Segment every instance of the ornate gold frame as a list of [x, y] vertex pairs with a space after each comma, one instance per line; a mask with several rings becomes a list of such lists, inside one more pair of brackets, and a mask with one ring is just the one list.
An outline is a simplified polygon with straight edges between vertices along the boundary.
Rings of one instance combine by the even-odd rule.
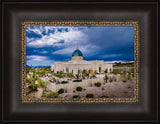
[[[26, 21], [21, 23], [22, 27], [21, 41], [21, 82], [21, 94], [20, 92], [21, 98], [21, 103], [33, 104], [34, 103], [52, 103], [56, 104], [63, 103], [71, 103], [90, 104], [94, 104], [99, 103], [103, 104], [110, 103], [132, 104], [140, 102], [139, 95], [139, 85], [140, 81], [139, 72], [139, 31], [139, 25], [138, 21], [95, 21], [50, 21], [46, 22], [42, 21]], [[71, 100], [70, 99], [62, 98], [43, 98], [37, 99], [39, 98], [33, 98], [33, 99], [26, 96], [25, 90], [26, 72], [26, 26], [134, 26], [134, 67], [135, 85], [134, 94], [135, 94], [133, 98], [75, 98]]]

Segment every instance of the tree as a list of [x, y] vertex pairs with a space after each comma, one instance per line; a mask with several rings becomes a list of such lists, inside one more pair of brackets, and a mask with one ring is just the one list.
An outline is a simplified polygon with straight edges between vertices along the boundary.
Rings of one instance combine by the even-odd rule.
[[26, 73], [29, 73], [31, 71], [31, 67], [26, 67]]
[[33, 70], [33, 75], [29, 78], [31, 79], [27, 81], [30, 81], [28, 82], [29, 84], [29, 86], [27, 87], [32, 88], [30, 89], [34, 91], [37, 90], [38, 84], [36, 84], [36, 82], [38, 79], [38, 78], [35, 74], [35, 67]]
[[85, 68], [82, 72], [83, 75], [87, 75], [88, 73], [88, 72]]
[[76, 77], [78, 81], [79, 79], [79, 74], [76, 74]]
[[106, 84], [108, 80], [108, 76], [106, 74], [104, 79], [106, 82]]
[[38, 80], [39, 86], [40, 87], [44, 88], [45, 92], [46, 91], [47, 85], [50, 83], [47, 81]]
[[94, 74], [94, 75], [98, 73], [97, 72], [95, 69]]

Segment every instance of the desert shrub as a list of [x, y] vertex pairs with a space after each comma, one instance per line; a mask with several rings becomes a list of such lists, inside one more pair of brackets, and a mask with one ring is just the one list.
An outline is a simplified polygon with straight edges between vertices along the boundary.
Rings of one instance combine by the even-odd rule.
[[133, 73], [134, 73], [134, 68], [130, 68], [128, 71], [128, 72]]
[[127, 89], [128, 87], [128, 89], [132, 87], [128, 86]]
[[109, 82], [110, 82], [114, 81], [110, 78]]
[[71, 78], [74, 77], [73, 73], [67, 73], [67, 77]]
[[62, 81], [61, 84], [65, 84], [69, 82], [66, 81]]
[[94, 98], [94, 95], [92, 94], [88, 94], [87, 93], [86, 98]]
[[60, 94], [64, 93], [64, 89], [60, 88], [62, 89], [59, 89], [58, 94]]
[[99, 87], [101, 86], [101, 83], [99, 82], [97, 82], [93, 84], [96, 86]]
[[99, 98], [110, 98], [107, 96], [102, 96]]
[[52, 92], [48, 94], [47, 93], [46, 98], [58, 98], [58, 94], [56, 92]]
[[108, 69], [107, 69], [103, 72], [108, 73]]
[[73, 80], [73, 82], [82, 82], [82, 80]]
[[28, 87], [30, 89], [28, 90], [37, 91], [37, 89], [39, 86], [39, 85], [34, 83], [33, 81]]
[[46, 97], [47, 94], [45, 93], [43, 93], [41, 97]]
[[105, 75], [104, 79], [106, 82], [107, 84], [108, 78], [108, 77], [109, 76]]
[[71, 98], [79, 98], [79, 95], [75, 95]]
[[121, 70], [119, 69], [115, 69], [117, 70], [114, 70], [110, 73], [117, 74], [121, 74]]
[[103, 90], [105, 90], [104, 86], [102, 89]]
[[123, 73], [121, 76], [123, 82], [125, 83], [127, 81], [128, 77], [127, 73]]
[[32, 81], [30, 78], [26, 78], [26, 82], [29, 83], [33, 82]]
[[126, 83], [126, 80], [125, 79], [121, 80], [125, 83]]
[[76, 90], [78, 91], [82, 91], [82, 87], [77, 87]]

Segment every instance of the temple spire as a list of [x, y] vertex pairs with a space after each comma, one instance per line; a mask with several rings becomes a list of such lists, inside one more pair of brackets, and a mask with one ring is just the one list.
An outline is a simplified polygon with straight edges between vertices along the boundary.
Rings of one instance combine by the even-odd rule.
[[78, 50], [78, 42], [77, 45], [76, 49]]

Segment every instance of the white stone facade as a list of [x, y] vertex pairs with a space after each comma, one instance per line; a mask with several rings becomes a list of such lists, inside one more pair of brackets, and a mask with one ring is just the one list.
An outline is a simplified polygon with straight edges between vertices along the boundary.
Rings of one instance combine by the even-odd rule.
[[[53, 66], [52, 64], [51, 67], [51, 71], [54, 71], [56, 73], [62, 71], [63, 73], [67, 73], [72, 72], [70, 73], [77, 74], [79, 70], [80, 71], [87, 70], [90, 71], [88, 70], [96, 71], [98, 73], [104, 73], [104, 72], [106, 69], [108, 73], [109, 72], [113, 70], [113, 64], [105, 64], [103, 60], [99, 60], [89, 61], [83, 60], [83, 56], [73, 56], [72, 54], [72, 60], [67, 62], [54, 62]], [[78, 50], [78, 47], [77, 48]]]

